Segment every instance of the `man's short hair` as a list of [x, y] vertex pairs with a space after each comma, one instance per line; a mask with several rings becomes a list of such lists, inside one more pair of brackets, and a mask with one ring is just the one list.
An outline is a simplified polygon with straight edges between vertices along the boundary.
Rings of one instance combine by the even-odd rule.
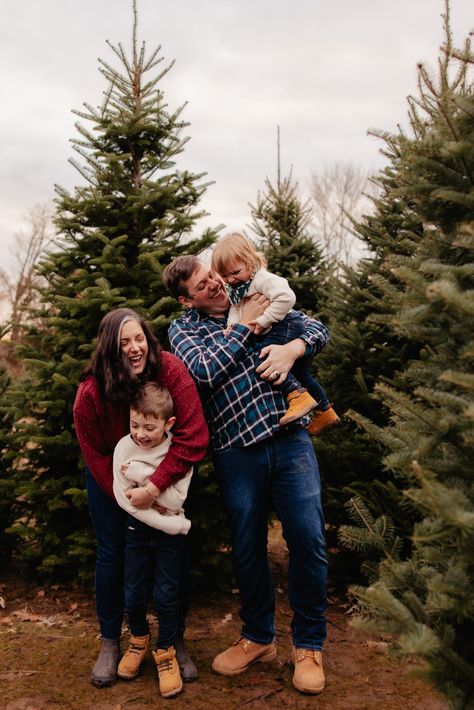
[[131, 397], [130, 404], [131, 409], [146, 418], [151, 417], [162, 420], [167, 421], [173, 416], [173, 401], [168, 390], [153, 382], [149, 381], [140, 386], [136, 393]]
[[163, 272], [163, 281], [165, 286], [172, 295], [176, 298], [180, 296], [188, 297], [188, 294], [184, 284], [200, 266], [202, 262], [196, 255], [184, 255], [176, 258], [169, 264], [165, 268]]

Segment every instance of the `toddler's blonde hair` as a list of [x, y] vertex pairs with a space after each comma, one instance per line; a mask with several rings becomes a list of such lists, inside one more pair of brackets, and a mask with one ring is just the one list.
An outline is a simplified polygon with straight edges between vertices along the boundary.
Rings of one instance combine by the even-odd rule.
[[254, 244], [246, 237], [242, 234], [237, 232], [233, 232], [222, 237], [215, 246], [212, 256], [211, 268], [219, 274], [225, 272], [227, 265], [232, 261], [238, 260], [243, 262], [252, 272], [256, 271], [267, 266], [267, 262], [262, 253], [257, 251]]

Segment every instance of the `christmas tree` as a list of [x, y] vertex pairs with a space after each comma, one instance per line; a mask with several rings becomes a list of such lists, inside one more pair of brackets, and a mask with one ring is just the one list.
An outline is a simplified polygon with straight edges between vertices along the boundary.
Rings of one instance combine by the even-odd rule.
[[[454, 50], [449, 25], [449, 6], [446, 2], [445, 39], [438, 65], [438, 76], [435, 80], [423, 66], [419, 66], [419, 95], [409, 99], [410, 136], [403, 133], [390, 137], [398, 152], [395, 199], [408, 202], [423, 228], [421, 236], [407, 237], [412, 246], [407, 254], [394, 251], [386, 256], [377, 286], [392, 299], [393, 307], [380, 317], [395, 335], [417, 347], [419, 355], [408, 362], [392, 383], [378, 381], [375, 390], [390, 420], [383, 428], [355, 411], [351, 416], [384, 448], [383, 464], [397, 483], [399, 516], [404, 518], [404, 528], [397, 527], [384, 516], [373, 517], [363, 501], [352, 501], [352, 514], [359, 526], [344, 526], [340, 535], [348, 546], [378, 555], [379, 564], [369, 566], [369, 587], [354, 587], [361, 611], [359, 626], [393, 633], [395, 646], [403, 653], [424, 658], [427, 676], [448, 696], [455, 708], [474, 707], [474, 623], [472, 587], [474, 582], [474, 379], [472, 372], [474, 353], [474, 202], [474, 98], [472, 90], [472, 66], [474, 59], [467, 41], [464, 50]], [[384, 277], [389, 272], [395, 284]]]
[[78, 136], [72, 142], [78, 157], [72, 161], [84, 181], [71, 192], [57, 186], [56, 247], [41, 260], [39, 271], [46, 285], [41, 290], [42, 302], [20, 351], [25, 367], [24, 376], [9, 387], [1, 406], [12, 423], [3, 453], [4, 476], [16, 490], [11, 502], [13, 521], [8, 530], [17, 538], [16, 557], [30, 568], [57, 573], [90, 572], [93, 553], [92, 531], [88, 518], [80, 454], [73, 430], [72, 406], [80, 374], [93, 348], [98, 325], [105, 312], [119, 306], [133, 307], [150, 319], [162, 343], [166, 342], [166, 328], [178, 306], [162, 285], [162, 268], [181, 252], [196, 253], [207, 247], [215, 238], [209, 229], [199, 238], [192, 238], [192, 228], [203, 213], [197, 206], [207, 186], [200, 175], [176, 168], [176, 159], [185, 147], [183, 107], [169, 111], [159, 84], [173, 64], [164, 66], [159, 47], [150, 54], [136, 42], [137, 16], [135, 4], [131, 53], [129, 57], [121, 45], [111, 46], [118, 68], [100, 59], [100, 70], [106, 81], [103, 104], [97, 108], [87, 103], [77, 114], [80, 120], [76, 125]]
[[281, 177], [280, 154], [280, 132], [278, 127], [277, 150], [277, 178], [275, 186], [267, 177], [265, 181], [265, 192], [258, 194], [256, 204], [250, 205], [252, 220], [251, 230], [256, 234], [258, 246], [266, 257], [270, 271], [286, 278], [296, 295], [296, 308], [302, 310], [311, 315], [323, 310], [323, 300], [324, 286], [329, 274], [329, 267], [325, 260], [315, 237], [310, 231], [312, 214], [310, 200], [302, 201], [299, 195], [298, 183], [293, 179], [291, 170], [287, 177]]

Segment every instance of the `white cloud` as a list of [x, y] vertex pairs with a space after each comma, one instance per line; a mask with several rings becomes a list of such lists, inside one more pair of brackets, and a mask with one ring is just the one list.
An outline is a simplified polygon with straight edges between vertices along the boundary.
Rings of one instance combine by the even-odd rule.
[[[443, 0], [341, 0], [330, 2], [326, 0], [199, 0], [139, 0], [139, 40], [144, 39], [150, 52], [160, 43], [166, 62], [176, 59], [175, 66], [162, 82], [170, 108], [188, 101], [183, 117], [191, 123], [185, 132], [192, 137], [181, 160], [190, 170], [205, 171], [215, 182], [203, 201], [210, 214], [209, 223], [223, 222], [235, 229], [251, 221], [247, 202], [253, 202], [266, 177], [276, 175], [276, 125], [281, 125], [283, 170], [293, 164], [293, 173], [303, 186], [317, 165], [343, 160], [378, 168], [382, 164], [377, 141], [366, 135], [370, 127], [391, 130], [406, 119], [406, 95], [416, 91], [416, 64], [421, 60], [433, 67], [443, 35], [440, 15], [444, 7]], [[114, 64], [114, 56], [104, 40], [131, 46], [131, 0], [84, 0], [77, 4], [56, 0], [3, 0], [0, 34], [0, 61], [3, 68], [0, 125], [3, 158], [0, 164], [0, 265], [6, 261], [7, 243], [22, 225], [22, 217], [33, 204], [53, 198], [55, 182], [70, 188], [82, 180], [66, 160], [73, 154], [69, 139], [75, 135], [73, 108], [80, 109], [84, 101], [99, 105], [106, 84], [97, 69], [99, 56]], [[451, 0], [454, 37], [459, 45], [474, 24], [471, 0]]]

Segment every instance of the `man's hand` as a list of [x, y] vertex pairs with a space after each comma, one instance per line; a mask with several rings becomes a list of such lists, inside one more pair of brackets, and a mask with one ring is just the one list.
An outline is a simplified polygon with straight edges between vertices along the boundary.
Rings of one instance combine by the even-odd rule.
[[256, 293], [249, 297], [243, 299], [240, 309], [240, 316], [239, 323], [246, 326], [253, 331], [256, 324], [256, 319], [261, 316], [269, 305], [270, 301], [262, 294], [258, 294]]
[[306, 350], [306, 343], [301, 339], [298, 338], [283, 345], [272, 344], [263, 348], [259, 355], [263, 362], [257, 367], [256, 371], [262, 379], [266, 380], [272, 384], [282, 384], [285, 380], [295, 361], [304, 355]]

